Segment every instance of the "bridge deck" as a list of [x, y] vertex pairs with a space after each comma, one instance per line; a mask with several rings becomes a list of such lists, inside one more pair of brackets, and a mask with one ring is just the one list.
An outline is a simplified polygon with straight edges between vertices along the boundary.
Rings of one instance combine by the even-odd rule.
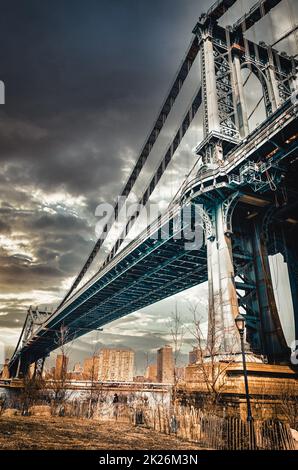
[[[206, 248], [204, 244], [200, 249], [185, 250], [185, 239], [182, 234], [179, 240], [180, 229], [174, 229], [174, 219], [178, 220], [181, 208], [168, 214], [160, 222], [153, 225], [149, 233], [145, 233], [138, 240], [127, 247], [105, 268], [67, 301], [43, 326], [39, 328], [22, 349], [22, 354], [29, 355], [32, 362], [41, 356], [57, 348], [57, 339], [61, 325], [68, 327], [68, 339], [76, 338], [86, 333], [88, 329], [93, 330], [132, 312], [207, 280], [207, 271]], [[186, 229], [187, 222], [181, 224]], [[17, 353], [12, 360], [17, 358]]]

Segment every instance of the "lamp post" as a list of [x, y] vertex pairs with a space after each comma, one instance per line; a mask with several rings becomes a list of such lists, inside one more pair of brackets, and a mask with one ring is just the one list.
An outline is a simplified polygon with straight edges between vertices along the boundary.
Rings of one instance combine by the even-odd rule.
[[245, 317], [240, 314], [239, 313], [235, 319], [235, 322], [240, 335], [241, 348], [243, 367], [244, 377], [247, 406], [247, 421], [249, 422], [253, 421], [253, 419], [251, 411], [251, 406], [249, 394], [248, 381], [248, 377], [246, 365], [246, 360], [244, 348], [244, 339], [245, 321]]

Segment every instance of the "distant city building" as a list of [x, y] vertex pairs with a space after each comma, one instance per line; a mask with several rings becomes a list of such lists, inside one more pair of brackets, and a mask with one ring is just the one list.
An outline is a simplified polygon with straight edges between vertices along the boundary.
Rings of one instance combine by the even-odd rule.
[[175, 370], [175, 375], [176, 381], [181, 382], [179, 381], [184, 381], [185, 377], [185, 367], [176, 367]]
[[72, 371], [67, 373], [67, 378], [71, 380], [75, 380], [80, 381], [78, 380], [83, 380], [83, 368], [81, 364], [82, 363], [76, 363], [74, 366]]
[[134, 371], [134, 351], [126, 349], [112, 349], [104, 348], [100, 350], [99, 359], [99, 366], [98, 379], [102, 381], [133, 381]]
[[66, 355], [60, 354], [62, 355], [57, 355], [56, 359], [55, 372], [54, 378], [57, 380], [60, 380], [65, 378], [67, 373], [67, 368], [69, 359]]
[[198, 358], [198, 349], [197, 347], [193, 347], [192, 351], [189, 352], [189, 364], [195, 364], [197, 362]]
[[55, 375], [55, 367], [52, 367], [44, 369], [44, 377], [46, 380], [50, 380], [54, 379]]
[[138, 375], [133, 377], [133, 381], [138, 383], [142, 383], [146, 382], [146, 380], [145, 376], [141, 375]]
[[80, 362], [76, 363], [75, 363], [73, 368], [73, 372], [76, 373], [81, 373], [83, 372], [83, 368]]
[[9, 367], [8, 368], [9, 363], [9, 359], [6, 359], [4, 364], [3, 367], [2, 372], [1, 379], [8, 379], [10, 378]]
[[195, 364], [197, 361], [197, 348], [194, 347], [189, 353], [189, 364]]
[[152, 383], [157, 382], [157, 364], [155, 363], [151, 364], [149, 364], [146, 369], [145, 377], [147, 382], [151, 382]]
[[83, 369], [83, 379], [88, 380], [98, 380], [99, 368], [99, 356], [97, 355], [93, 355], [95, 356], [85, 358], [84, 360]]
[[198, 362], [201, 358], [202, 357], [202, 353], [201, 349], [197, 347], [193, 347], [193, 350], [189, 352], [189, 364], [194, 364]]
[[171, 346], [167, 345], [157, 350], [157, 381], [161, 383], [174, 383], [174, 366], [173, 351]]

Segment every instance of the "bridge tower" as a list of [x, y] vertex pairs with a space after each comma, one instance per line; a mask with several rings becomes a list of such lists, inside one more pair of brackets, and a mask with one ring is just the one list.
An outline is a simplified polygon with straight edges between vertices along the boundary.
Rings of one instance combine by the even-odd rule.
[[[239, 335], [234, 321], [240, 307], [246, 312], [247, 326], [246, 345], [248, 360], [255, 361], [262, 360], [264, 355], [270, 362], [282, 361], [289, 357], [289, 352], [282, 329], [275, 301], [269, 266], [267, 240], [268, 224], [276, 209], [273, 194], [266, 210], [257, 210], [253, 222], [244, 218], [248, 209], [244, 203], [244, 195], [236, 188], [227, 194], [219, 189], [214, 177], [214, 191], [200, 199], [213, 227], [212, 235], [207, 239], [209, 297], [209, 322], [208, 339], [209, 349], [216, 351], [219, 359], [229, 355], [240, 353]], [[216, 21], [203, 14], [193, 31], [198, 37], [201, 55], [201, 80], [202, 86], [204, 139], [197, 148], [197, 153], [202, 159], [201, 173], [224, 168], [228, 153], [249, 135], [248, 117], [241, 74], [241, 69], [247, 67], [261, 82], [267, 118], [288, 98], [295, 87], [295, 75], [291, 58], [287, 58], [263, 43], [258, 45], [247, 40], [243, 33], [243, 22], [227, 28], [220, 27]], [[232, 218], [237, 207], [237, 221]], [[293, 284], [295, 275], [289, 274]]]
[[[16, 350], [20, 349], [34, 338], [34, 334], [36, 330], [40, 327], [49, 316], [51, 312], [45, 311], [41, 311], [36, 307], [35, 309], [30, 306], [27, 312], [26, 320], [25, 320], [21, 334], [17, 345]], [[35, 361], [31, 361], [30, 354], [25, 353], [23, 357], [19, 356], [13, 367], [9, 372], [12, 376], [16, 378], [23, 377], [29, 373], [30, 365], [34, 363], [33, 374], [34, 377], [38, 377], [42, 376], [45, 361], [47, 354], [46, 351], [43, 357], [39, 358]]]

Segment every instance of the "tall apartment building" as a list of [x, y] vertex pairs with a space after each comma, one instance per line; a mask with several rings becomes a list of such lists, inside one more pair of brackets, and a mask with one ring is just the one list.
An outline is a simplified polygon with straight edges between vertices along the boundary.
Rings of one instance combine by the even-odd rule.
[[83, 374], [83, 369], [82, 365], [79, 362], [74, 364], [73, 370], [67, 373], [67, 378], [71, 380], [74, 380], [79, 381], [84, 379]]
[[126, 349], [112, 349], [104, 348], [100, 350], [99, 358], [98, 356], [99, 362], [98, 379], [104, 381], [133, 381], [134, 371], [134, 351]]
[[56, 359], [55, 370], [54, 378], [57, 380], [60, 380], [66, 378], [67, 370], [68, 363], [69, 359], [66, 355], [60, 354], [61, 355], [57, 355]]
[[179, 382], [184, 381], [185, 377], [185, 367], [176, 367], [175, 370], [175, 378], [177, 382]]
[[157, 381], [160, 383], [174, 383], [174, 364], [173, 351], [171, 346], [167, 345], [157, 350]]
[[3, 365], [2, 373], [1, 377], [4, 381], [4, 379], [8, 379], [10, 378], [9, 367], [9, 359], [6, 359], [4, 364]]
[[193, 347], [193, 350], [189, 352], [189, 364], [194, 364], [201, 360], [203, 356], [203, 351], [201, 348], [197, 347]]
[[198, 349], [197, 347], [193, 347], [192, 351], [189, 352], [189, 364], [195, 364], [197, 362], [198, 358]]
[[83, 371], [82, 373], [83, 379], [88, 380], [92, 380], [96, 381], [98, 380], [99, 368], [99, 356], [97, 355], [93, 355], [95, 356], [88, 357], [84, 359], [83, 366]]
[[145, 377], [147, 382], [157, 382], [157, 364], [155, 363], [151, 364], [149, 364], [146, 369], [146, 372]]

